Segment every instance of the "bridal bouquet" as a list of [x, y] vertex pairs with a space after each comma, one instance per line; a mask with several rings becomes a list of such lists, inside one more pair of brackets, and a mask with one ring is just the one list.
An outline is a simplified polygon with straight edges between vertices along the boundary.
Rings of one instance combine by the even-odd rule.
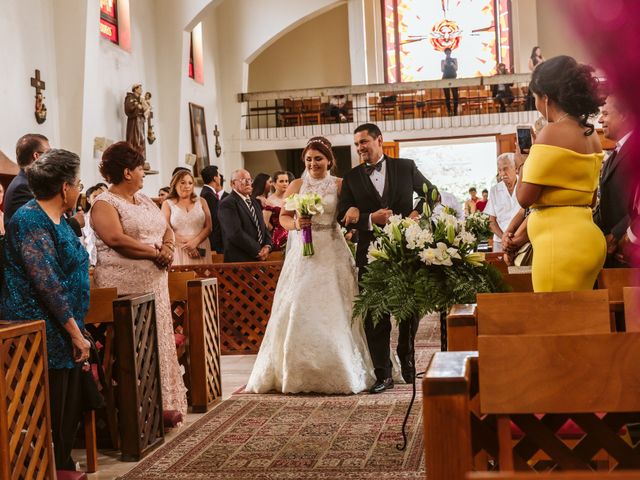
[[423, 213], [419, 219], [403, 218], [398, 215], [390, 217], [388, 224], [382, 228], [374, 226], [375, 239], [370, 246], [368, 253], [369, 266], [361, 281], [361, 291], [355, 302], [353, 314], [354, 318], [371, 314], [375, 325], [386, 312], [394, 317], [398, 323], [422, 317], [429, 312], [445, 312], [455, 303], [475, 303], [476, 293], [499, 291], [502, 286], [500, 273], [493, 267], [485, 263], [483, 254], [474, 252], [477, 242], [476, 236], [467, 229], [464, 223], [445, 210], [434, 215], [425, 201]]
[[489, 226], [489, 216], [483, 212], [477, 211], [465, 217], [465, 230], [473, 234], [476, 238], [478, 243], [491, 237], [492, 233]]
[[[285, 209], [291, 211], [295, 211], [298, 216], [309, 218], [316, 214], [320, 214], [324, 212], [322, 197], [316, 193], [306, 193], [302, 194], [295, 194], [290, 196], [285, 199]], [[311, 226], [302, 229], [303, 256], [312, 256], [314, 253]]]

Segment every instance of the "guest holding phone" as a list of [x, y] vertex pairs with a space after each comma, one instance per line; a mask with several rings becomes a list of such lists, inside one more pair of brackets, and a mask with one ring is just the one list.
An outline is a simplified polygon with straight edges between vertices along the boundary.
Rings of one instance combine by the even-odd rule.
[[189, 170], [180, 170], [174, 176], [171, 182], [169, 195], [162, 206], [162, 211], [175, 234], [176, 244], [174, 264], [179, 265], [206, 264], [211, 262], [211, 252], [209, 236], [212, 230], [212, 224], [211, 215], [206, 201], [195, 194], [194, 189], [194, 178]]

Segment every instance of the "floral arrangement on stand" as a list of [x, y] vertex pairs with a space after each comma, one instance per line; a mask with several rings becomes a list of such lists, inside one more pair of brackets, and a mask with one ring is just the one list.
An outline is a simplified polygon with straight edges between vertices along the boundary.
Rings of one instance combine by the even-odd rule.
[[422, 215], [418, 219], [404, 218], [398, 215], [390, 217], [388, 224], [382, 228], [374, 226], [375, 241], [371, 244], [368, 252], [369, 264], [360, 284], [361, 290], [354, 304], [354, 317], [365, 317], [370, 314], [375, 325], [386, 314], [391, 314], [398, 323], [422, 318], [426, 314], [434, 312], [446, 313], [453, 304], [475, 302], [477, 293], [503, 291], [502, 275], [496, 268], [486, 263], [483, 254], [474, 251], [478, 243], [478, 237], [467, 228], [467, 223], [459, 220], [445, 210], [434, 215], [425, 201]]
[[477, 241], [476, 245], [481, 242], [485, 241], [492, 237], [493, 234], [489, 225], [489, 216], [483, 212], [477, 211], [465, 217], [465, 231], [472, 233], [476, 237]]
[[[301, 194], [297, 193], [286, 198], [284, 208], [290, 211], [295, 211], [299, 217], [303, 217], [310, 218], [314, 215], [323, 213], [324, 209], [322, 197], [316, 193], [307, 193]], [[312, 238], [312, 230], [310, 226], [301, 229], [301, 235], [303, 246], [303, 256], [310, 256], [314, 255], [314, 250]]]

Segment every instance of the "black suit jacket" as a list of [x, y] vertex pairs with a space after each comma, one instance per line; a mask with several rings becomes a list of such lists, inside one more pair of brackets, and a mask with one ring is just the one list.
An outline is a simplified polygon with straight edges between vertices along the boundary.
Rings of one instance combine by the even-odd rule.
[[[431, 192], [435, 187], [419, 171], [413, 160], [385, 156], [386, 167], [385, 182], [385, 189], [387, 189], [388, 204], [383, 206], [383, 202], [366, 172], [364, 163], [355, 167], [346, 174], [343, 180], [338, 207], [338, 220], [342, 219], [348, 209], [353, 206], [357, 207], [360, 211], [360, 218], [358, 223], [349, 227], [358, 229], [359, 237], [356, 253], [356, 263], [358, 267], [367, 265], [367, 253], [369, 245], [373, 237], [373, 232], [367, 228], [370, 214], [384, 207], [389, 208], [396, 214], [408, 216], [414, 208], [413, 192], [424, 197], [423, 184], [427, 184], [429, 191], [427, 197], [431, 205]], [[422, 209], [423, 199], [415, 206], [418, 211]]]
[[632, 137], [630, 137], [621, 148], [610, 165], [605, 165], [603, 174], [600, 180], [600, 198], [599, 207], [594, 216], [595, 222], [605, 235], [612, 233], [617, 240], [621, 238], [627, 229], [629, 222], [628, 208], [631, 196], [631, 186], [628, 182], [632, 176], [631, 154], [630, 149]]
[[223, 246], [222, 231], [219, 220], [218, 213], [219, 202], [221, 201], [213, 189], [207, 186], [203, 186], [200, 196], [206, 201], [210, 211], [212, 219], [212, 231], [209, 236], [210, 244], [212, 249], [219, 253], [223, 253]]
[[[7, 227], [12, 217], [16, 211], [30, 200], [35, 198], [29, 186], [25, 172], [21, 169], [18, 175], [10, 183], [6, 190], [4, 200], [4, 221], [5, 231], [7, 231]], [[73, 218], [65, 218], [69, 225], [78, 237], [82, 236], [81, 228], [77, 220]]]
[[265, 245], [272, 245], [270, 234], [264, 223], [261, 206], [258, 200], [251, 198], [263, 238], [262, 244], [258, 243], [258, 231], [253, 220], [249, 209], [245, 201], [234, 191], [219, 202], [218, 211], [219, 222], [221, 226], [224, 246], [224, 262], [246, 262], [257, 261], [257, 256], [261, 248]]

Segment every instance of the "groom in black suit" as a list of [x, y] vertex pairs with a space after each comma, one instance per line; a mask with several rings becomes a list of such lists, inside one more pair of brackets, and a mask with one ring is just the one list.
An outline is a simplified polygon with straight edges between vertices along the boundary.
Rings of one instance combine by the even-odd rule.
[[259, 201], [251, 197], [252, 189], [252, 181], [249, 172], [243, 169], [232, 171], [231, 185], [232, 183], [233, 192], [221, 201], [218, 207], [218, 215], [222, 231], [224, 250], [224, 262], [249, 262], [266, 260], [272, 248], [271, 236], [265, 225], [262, 213], [262, 209]]
[[[383, 140], [381, 131], [376, 125], [368, 123], [360, 126], [354, 131], [354, 142], [362, 163], [347, 173], [343, 180], [338, 209], [338, 217], [346, 225], [352, 224], [359, 231], [359, 239], [356, 252], [356, 263], [359, 268], [359, 279], [365, 273], [367, 264], [367, 251], [373, 238], [373, 224], [384, 226], [391, 215], [418, 216], [422, 208], [422, 201], [414, 208], [414, 192], [423, 197], [423, 184], [427, 184], [430, 191], [436, 188], [419, 172], [413, 160], [389, 157], [383, 153]], [[388, 314], [374, 328], [371, 317], [365, 318], [365, 331], [377, 381], [370, 390], [371, 393], [379, 393], [393, 387], [393, 383], [390, 356], [390, 341], [391, 323]], [[400, 325], [397, 352], [400, 358], [403, 378], [409, 383], [413, 381], [415, 374], [413, 339], [417, 330], [418, 322], [405, 322]], [[353, 207], [357, 208], [360, 214], [354, 213]], [[426, 198], [432, 199], [429, 193]]]

